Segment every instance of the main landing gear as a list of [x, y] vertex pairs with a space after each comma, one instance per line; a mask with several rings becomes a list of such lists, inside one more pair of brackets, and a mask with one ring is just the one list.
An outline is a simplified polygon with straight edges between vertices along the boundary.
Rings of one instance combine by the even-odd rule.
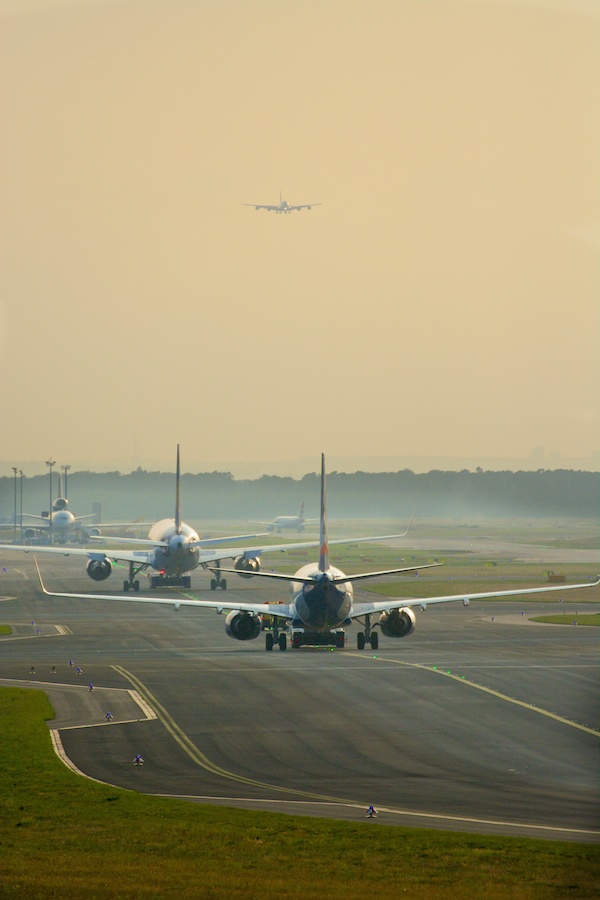
[[127, 592], [131, 589], [135, 592], [139, 592], [140, 588], [140, 584], [136, 577], [139, 573], [147, 568], [147, 564], [141, 565], [136, 567], [135, 563], [129, 561], [129, 579], [124, 581], [123, 586], [124, 591]]
[[378, 649], [378, 633], [372, 629], [370, 618], [371, 620], [370, 614], [366, 614], [364, 618], [364, 626], [365, 630], [357, 633], [357, 646], [358, 650], [363, 650], [368, 643], [374, 651]]
[[210, 586], [211, 592], [219, 588], [223, 590], [227, 590], [227, 582], [225, 578], [222, 578], [220, 568], [220, 562], [216, 561], [215, 567], [211, 567], [211, 571], [213, 572], [216, 577], [211, 579]]
[[277, 625], [274, 625], [272, 631], [266, 632], [265, 639], [265, 650], [271, 652], [276, 643], [278, 646], [280, 651], [285, 652], [287, 649], [287, 636], [285, 632], [279, 633], [279, 629]]

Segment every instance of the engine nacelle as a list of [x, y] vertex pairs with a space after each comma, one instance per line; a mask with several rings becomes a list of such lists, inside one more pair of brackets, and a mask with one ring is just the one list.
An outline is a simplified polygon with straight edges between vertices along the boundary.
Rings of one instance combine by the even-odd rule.
[[112, 569], [112, 563], [107, 559], [100, 560], [90, 559], [87, 564], [86, 569], [88, 576], [95, 581], [101, 581], [105, 580], [110, 576]]
[[53, 506], [53, 510], [57, 511], [61, 511], [66, 509], [68, 505], [68, 500], [63, 497], [58, 497], [54, 502]]
[[253, 639], [259, 636], [261, 629], [261, 620], [259, 616], [251, 613], [232, 610], [227, 616], [225, 624], [225, 629], [228, 636], [234, 639], [242, 641]]
[[101, 536], [101, 532], [99, 528], [92, 526], [85, 526], [83, 531], [87, 537], [97, 537]]
[[34, 540], [37, 536], [37, 531], [33, 528], [25, 528], [22, 532], [22, 537], [26, 540]]
[[252, 577], [252, 575], [260, 570], [260, 560], [258, 557], [248, 558], [241, 556], [234, 559], [234, 567], [240, 576], [246, 578]]
[[416, 618], [411, 608], [403, 608], [399, 609], [395, 609], [389, 612], [384, 612], [379, 619], [379, 623], [382, 634], [387, 637], [396, 638], [406, 637], [414, 631], [416, 626]]

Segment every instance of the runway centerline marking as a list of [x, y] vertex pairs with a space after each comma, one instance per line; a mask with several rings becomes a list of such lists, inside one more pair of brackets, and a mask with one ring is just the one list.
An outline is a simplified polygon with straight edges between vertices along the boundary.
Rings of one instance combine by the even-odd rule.
[[357, 653], [348, 653], [346, 654], [363, 660], [389, 663], [410, 668], [422, 670], [451, 679], [461, 684], [483, 692], [509, 703], [516, 705], [597, 737], [600, 737], [600, 731], [591, 728], [580, 724], [524, 701], [518, 700], [500, 692], [476, 683], [464, 677], [430, 665], [421, 664]]

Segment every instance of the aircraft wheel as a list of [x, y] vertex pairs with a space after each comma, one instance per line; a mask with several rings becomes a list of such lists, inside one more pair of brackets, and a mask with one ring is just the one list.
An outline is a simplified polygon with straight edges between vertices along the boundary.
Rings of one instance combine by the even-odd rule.
[[371, 636], [370, 643], [371, 647], [374, 651], [378, 649], [378, 634], [377, 632], [373, 632]]
[[365, 646], [365, 637], [364, 632], [358, 632], [357, 637], [357, 646], [358, 650], [363, 650]]
[[220, 586], [222, 590], [226, 590], [227, 588], [227, 583], [226, 579], [222, 579], [221, 582]]
[[266, 636], [266, 651], [272, 651], [273, 649], [274, 641], [272, 633], [267, 633]]
[[285, 634], [282, 634], [279, 636], [278, 643], [280, 651], [286, 651], [287, 647], [287, 638]]
[[136, 579], [133, 583], [133, 589], [135, 592], [139, 592], [140, 588], [140, 584], [139, 580]]
[[211, 579], [210, 586], [211, 591], [214, 591], [216, 588], [217, 584], [215, 578]]
[[128, 593], [130, 585], [129, 581], [125, 580], [123, 584], [123, 590]]

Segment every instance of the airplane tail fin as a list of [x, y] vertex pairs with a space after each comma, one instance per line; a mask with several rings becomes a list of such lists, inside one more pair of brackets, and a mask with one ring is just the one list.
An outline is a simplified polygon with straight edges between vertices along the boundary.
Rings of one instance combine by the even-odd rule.
[[175, 516], [175, 525], [177, 534], [181, 534], [181, 518], [180, 495], [180, 448], [178, 443], [177, 448], [176, 471], [176, 493]]
[[298, 517], [300, 520], [304, 520], [304, 501], [302, 501], [300, 508]]
[[321, 459], [321, 497], [320, 520], [320, 548], [318, 568], [320, 572], [327, 572], [330, 566], [329, 561], [328, 544], [327, 523], [326, 492], [325, 456], [322, 452]]

